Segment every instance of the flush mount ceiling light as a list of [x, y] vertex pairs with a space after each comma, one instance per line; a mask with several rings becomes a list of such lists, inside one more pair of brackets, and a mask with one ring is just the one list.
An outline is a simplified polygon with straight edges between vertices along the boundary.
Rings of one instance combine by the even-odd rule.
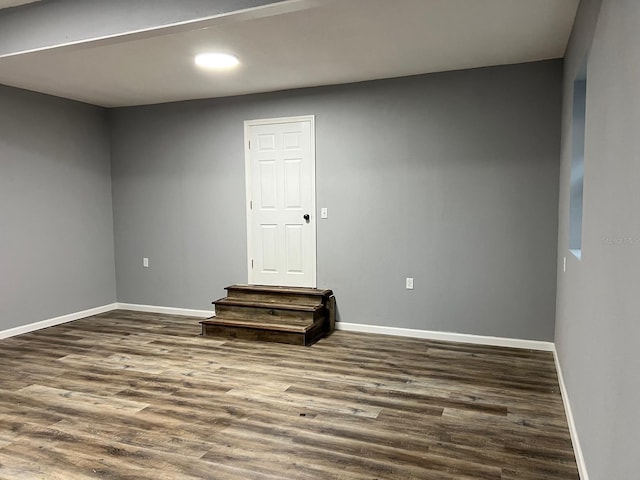
[[223, 53], [203, 53], [195, 56], [195, 62], [199, 67], [207, 69], [216, 69], [220, 70], [233, 68], [239, 64], [238, 58], [232, 55]]

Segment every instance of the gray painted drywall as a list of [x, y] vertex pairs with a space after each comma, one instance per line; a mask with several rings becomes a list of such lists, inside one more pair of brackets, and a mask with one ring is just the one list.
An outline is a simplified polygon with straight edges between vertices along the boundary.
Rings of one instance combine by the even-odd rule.
[[0, 55], [8, 54], [122, 33], [222, 14], [277, 2], [281, 0], [104, 0], [45, 0], [40, 2], [0, 11]]
[[573, 86], [572, 120], [571, 171], [570, 208], [569, 248], [575, 250], [580, 250], [582, 243], [583, 190], [584, 168], [585, 117], [586, 112], [585, 108], [586, 100], [586, 81], [584, 79], [574, 81]]
[[[561, 178], [556, 345], [588, 471], [590, 480], [622, 480], [637, 478], [640, 446], [640, 418], [637, 409], [640, 404], [640, 321], [640, 298], [638, 294], [640, 266], [640, 188], [640, 138], [638, 131], [640, 119], [640, 3], [635, 0], [612, 0], [594, 1], [582, 0], [565, 65]], [[571, 145], [572, 82], [588, 49], [587, 100], [583, 218], [582, 259], [578, 260], [567, 253], [568, 236]], [[561, 261], [567, 256], [567, 271], [563, 274]]]
[[[552, 341], [554, 326], [560, 116], [562, 61], [545, 62], [454, 72], [356, 84], [223, 99], [118, 109], [110, 111], [118, 301], [209, 310], [211, 301], [224, 295], [223, 286], [247, 280], [243, 120], [309, 114], [316, 115], [317, 169], [317, 206], [329, 208], [329, 219], [318, 221], [318, 285], [335, 289], [341, 321], [348, 322]], [[415, 291], [404, 290], [405, 278], [415, 277]], [[142, 268], [142, 257], [150, 257], [150, 268]]]
[[115, 302], [115, 282], [109, 144], [105, 111], [99, 108], [0, 85], [0, 331], [22, 325]]

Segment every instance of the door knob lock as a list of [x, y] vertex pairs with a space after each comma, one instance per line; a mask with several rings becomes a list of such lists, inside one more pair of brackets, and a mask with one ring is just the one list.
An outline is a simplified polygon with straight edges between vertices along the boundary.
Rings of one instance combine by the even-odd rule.
[[309, 223], [310, 219], [310, 215], [308, 214], [304, 214], [303, 217], [306, 222]]

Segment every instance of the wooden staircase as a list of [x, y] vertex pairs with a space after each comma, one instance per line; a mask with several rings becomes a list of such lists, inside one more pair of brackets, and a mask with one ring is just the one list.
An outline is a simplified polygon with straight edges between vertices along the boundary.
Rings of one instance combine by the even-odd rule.
[[207, 336], [276, 342], [300, 345], [310, 345], [332, 331], [335, 324], [335, 299], [331, 290], [324, 290], [309, 288], [248, 285], [234, 285], [226, 287], [227, 297], [214, 301], [216, 316], [200, 322], [202, 326], [202, 335]]

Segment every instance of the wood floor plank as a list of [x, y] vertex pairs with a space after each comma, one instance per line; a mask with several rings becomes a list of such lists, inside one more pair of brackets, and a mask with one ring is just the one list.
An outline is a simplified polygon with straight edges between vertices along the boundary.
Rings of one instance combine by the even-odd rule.
[[552, 354], [545, 352], [338, 331], [310, 347], [270, 343], [231, 341], [201, 337], [197, 318], [117, 310], [0, 341], [0, 480], [46, 479], [83, 480], [88, 479], [353, 480], [579, 480]]
[[114, 396], [109, 397], [65, 390], [38, 385], [32, 385], [19, 390], [18, 393], [33, 398], [41, 399], [48, 404], [53, 405], [62, 404], [66, 406], [72, 406], [83, 409], [114, 409], [134, 413], [146, 408], [149, 404], [120, 399]]

